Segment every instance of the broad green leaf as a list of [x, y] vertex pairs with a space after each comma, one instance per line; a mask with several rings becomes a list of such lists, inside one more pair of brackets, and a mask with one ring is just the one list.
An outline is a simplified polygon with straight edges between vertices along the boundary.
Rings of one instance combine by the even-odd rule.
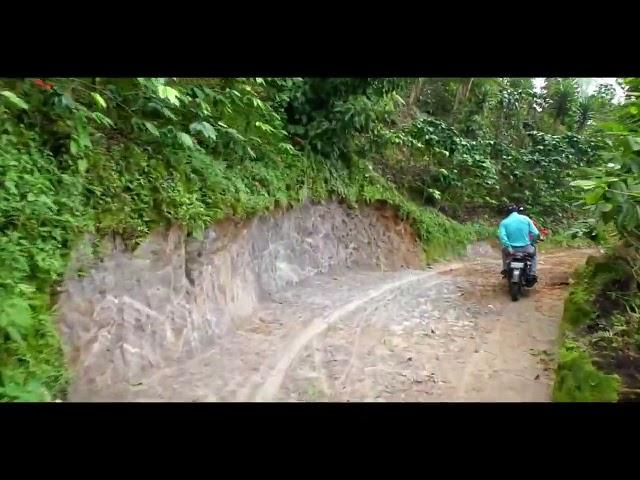
[[169, 109], [163, 107], [162, 106], [161, 111], [166, 117], [173, 119], [171, 120], [176, 120], [177, 118]]
[[94, 92], [91, 93], [91, 94], [95, 101], [96, 101], [97, 105], [104, 109], [108, 108], [107, 107], [107, 105], [104, 99], [98, 93]]
[[179, 99], [180, 95], [178, 91], [171, 87], [164, 85], [157, 85], [158, 94], [161, 98], [169, 100], [169, 102], [177, 106], [181, 105], [180, 104]]
[[267, 110], [266, 109], [266, 105], [259, 99], [255, 97], [251, 97], [251, 100], [254, 106], [254, 107], [258, 108], [263, 111]]
[[78, 160], [78, 169], [80, 173], [84, 173], [86, 171], [88, 164], [87, 160], [83, 157]]
[[205, 101], [198, 99], [196, 101], [199, 108], [199, 112], [204, 115], [206, 116], [210, 116], [211, 114], [211, 108]]
[[223, 123], [222, 122], [218, 122], [218, 124], [224, 128], [226, 132], [227, 132], [237, 139], [242, 141], [246, 141], [246, 140], [236, 129], [229, 127]]
[[620, 192], [626, 192], [627, 190], [626, 186], [625, 185], [622, 181], [615, 181], [609, 185], [609, 189], [617, 191]]
[[158, 130], [157, 129], [154, 124], [148, 121], [144, 121], [143, 123], [149, 132], [156, 136], [158, 136], [160, 135]]
[[75, 156], [78, 153], [79, 149], [78, 143], [76, 142], [75, 138], [72, 138], [70, 141], [70, 150], [71, 154]]
[[624, 228], [628, 230], [634, 229], [637, 225], [639, 220], [639, 216], [637, 206], [627, 203], [623, 207], [623, 212], [620, 218], [621, 223], [622, 223]]
[[104, 115], [98, 112], [92, 112], [92, 117], [99, 123], [110, 127], [114, 127], [114, 124], [112, 120]]
[[579, 187], [584, 188], [593, 188], [597, 183], [591, 180], [575, 180], [570, 183], [570, 185]]
[[271, 126], [259, 121], [255, 121], [255, 126], [265, 131], [269, 132], [273, 132], [276, 130], [272, 127]]
[[27, 104], [20, 98], [13, 93], [13, 92], [8, 91], [4, 90], [6, 91], [0, 91], [0, 95], [2, 95], [14, 104], [20, 108], [24, 109], [28, 109], [29, 108]]
[[21, 344], [23, 343], [23, 340], [20, 334], [17, 329], [10, 325], [6, 326], [6, 330], [11, 339]]
[[625, 140], [630, 151], [636, 151], [640, 150], [640, 138], [636, 137], [629, 136], [625, 138]]
[[89, 135], [87, 131], [84, 130], [79, 133], [78, 138], [79, 143], [81, 147], [91, 147], [92, 145]]
[[178, 137], [182, 143], [186, 146], [190, 148], [194, 148], [196, 146], [195, 145], [191, 136], [183, 132], [178, 132]]
[[586, 195], [585, 199], [587, 204], [590, 205], [596, 204], [599, 201], [603, 194], [605, 190], [603, 188], [599, 188], [595, 190]]
[[428, 191], [436, 200], [440, 200], [441, 196], [441, 192], [435, 189], [428, 189]]
[[18, 192], [18, 191], [14, 182], [10, 180], [5, 180], [4, 185], [7, 190], [14, 194]]
[[201, 121], [203, 122], [195, 122], [190, 125], [190, 131], [193, 133], [199, 132], [206, 137], [215, 141], [217, 137], [217, 133], [213, 126], [207, 122]]

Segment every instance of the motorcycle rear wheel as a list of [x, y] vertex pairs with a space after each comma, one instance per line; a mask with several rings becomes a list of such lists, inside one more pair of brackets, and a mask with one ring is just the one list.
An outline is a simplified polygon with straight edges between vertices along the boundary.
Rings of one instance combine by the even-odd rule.
[[512, 301], [518, 301], [519, 298], [521, 294], [521, 286], [519, 283], [515, 283], [511, 282], [510, 285], [509, 290], [510, 288], [510, 294]]

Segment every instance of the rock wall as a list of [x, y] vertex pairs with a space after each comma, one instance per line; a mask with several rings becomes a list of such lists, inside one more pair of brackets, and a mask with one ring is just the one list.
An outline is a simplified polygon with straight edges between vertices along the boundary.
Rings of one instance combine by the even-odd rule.
[[100, 263], [91, 267], [87, 274], [79, 275], [78, 268], [86, 263], [82, 245], [76, 250], [58, 304], [59, 328], [74, 377], [72, 393], [104, 389], [121, 382], [136, 384], [155, 370], [186, 360], [204, 351], [216, 341], [223, 341], [224, 333], [237, 323], [249, 318], [259, 302], [268, 300], [270, 294], [286, 288], [307, 277], [339, 267], [373, 268], [387, 270], [420, 266], [422, 262], [421, 250], [410, 228], [400, 221], [391, 209], [383, 205], [363, 207], [355, 210], [333, 203], [321, 205], [306, 204], [285, 212], [279, 212], [242, 222], [227, 221], [217, 224], [206, 231], [203, 239], [187, 238], [179, 228], [154, 232], [135, 252], [127, 252], [115, 241]]

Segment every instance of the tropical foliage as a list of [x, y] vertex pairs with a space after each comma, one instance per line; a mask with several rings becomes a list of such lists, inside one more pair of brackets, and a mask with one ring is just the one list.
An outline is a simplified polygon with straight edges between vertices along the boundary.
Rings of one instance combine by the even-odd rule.
[[[609, 226], [616, 243], [605, 256], [595, 261], [585, 270], [572, 290], [565, 309], [565, 320], [571, 324], [565, 337], [565, 344], [570, 343], [574, 351], [581, 350], [580, 356], [591, 355], [594, 364], [607, 374], [619, 373], [620, 377], [613, 384], [611, 378], [598, 384], [608, 386], [597, 399], [610, 399], [612, 388], [616, 398], [637, 398], [640, 387], [640, 296], [638, 289], [640, 272], [640, 78], [625, 79], [626, 98], [623, 104], [614, 108], [598, 124], [606, 139], [608, 147], [602, 151], [599, 162], [590, 168], [583, 168], [572, 185], [585, 189], [581, 207], [595, 225]], [[590, 399], [593, 392], [586, 384], [568, 373], [574, 371], [561, 361], [558, 369], [565, 371], [563, 384], [556, 385], [560, 397], [579, 400]], [[566, 383], [579, 385], [572, 394], [567, 396]], [[605, 101], [611, 93], [600, 91], [600, 102]]]

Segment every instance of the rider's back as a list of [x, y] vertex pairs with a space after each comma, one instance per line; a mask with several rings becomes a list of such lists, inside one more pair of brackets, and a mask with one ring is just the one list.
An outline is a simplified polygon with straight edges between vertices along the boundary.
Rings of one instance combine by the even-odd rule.
[[500, 223], [500, 228], [501, 234], [504, 233], [511, 247], [522, 247], [532, 244], [529, 235], [532, 225], [531, 220], [526, 216], [514, 212], [506, 218]]

